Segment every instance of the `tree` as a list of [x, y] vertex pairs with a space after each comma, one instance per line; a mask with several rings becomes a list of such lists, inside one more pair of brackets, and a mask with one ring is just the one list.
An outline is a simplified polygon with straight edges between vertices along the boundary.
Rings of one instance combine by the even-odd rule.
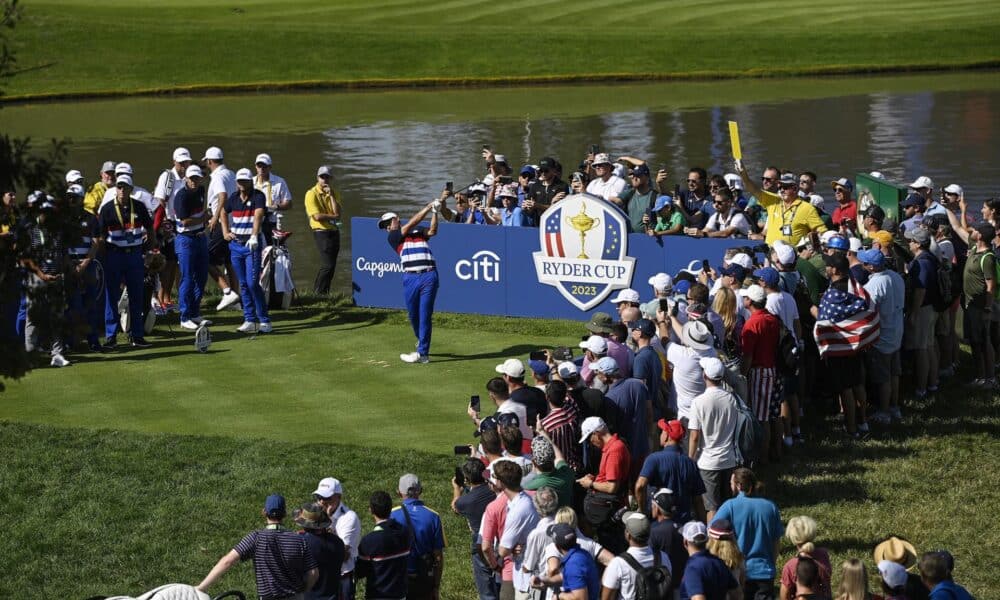
[[[30, 245], [21, 228], [15, 226], [16, 219], [21, 210], [18, 206], [0, 204], [0, 226], [7, 225], [10, 231], [0, 237], [0, 320], [0, 357], [0, 392], [4, 389], [2, 379], [18, 379], [31, 369], [31, 361], [24, 347], [24, 340], [17, 337], [10, 329], [9, 316], [19, 303], [23, 275], [20, 265], [22, 259], [29, 256]], [[0, 138], [0, 194], [18, 190], [51, 190], [62, 196], [64, 184], [61, 174], [67, 153], [68, 141], [51, 139], [50, 146], [43, 155], [33, 153], [30, 138], [12, 138], [4, 133]], [[0, 0], [0, 97], [4, 94], [4, 83], [15, 75], [16, 58], [11, 42], [11, 35], [23, 14], [18, 0]], [[66, 218], [59, 228], [71, 231], [70, 219]], [[41, 296], [38, 301], [44, 303], [47, 299]]]

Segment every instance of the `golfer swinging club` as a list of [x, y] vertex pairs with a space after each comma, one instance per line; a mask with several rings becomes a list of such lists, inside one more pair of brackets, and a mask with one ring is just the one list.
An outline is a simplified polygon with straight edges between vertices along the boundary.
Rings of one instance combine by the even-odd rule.
[[[404, 296], [411, 325], [418, 340], [416, 352], [400, 354], [400, 360], [410, 363], [429, 363], [429, 351], [432, 329], [432, 314], [439, 283], [433, 255], [429, 246], [429, 238], [437, 234], [439, 201], [433, 201], [423, 208], [405, 224], [401, 226], [398, 215], [392, 212], [384, 213], [377, 224], [380, 229], [388, 229], [388, 243], [399, 254], [403, 271]], [[421, 221], [427, 216], [428, 212], [432, 213], [430, 227], [426, 229], [420, 226]]]

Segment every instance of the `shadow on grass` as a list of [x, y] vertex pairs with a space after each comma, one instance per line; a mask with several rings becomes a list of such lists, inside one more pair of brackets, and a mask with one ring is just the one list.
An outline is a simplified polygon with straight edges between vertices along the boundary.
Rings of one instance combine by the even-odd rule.
[[504, 349], [496, 351], [464, 355], [443, 353], [443, 354], [432, 353], [432, 359], [435, 363], [468, 361], [473, 360], [498, 359], [503, 359], [525, 355], [533, 351], [538, 349], [536, 345], [521, 344], [508, 347]]

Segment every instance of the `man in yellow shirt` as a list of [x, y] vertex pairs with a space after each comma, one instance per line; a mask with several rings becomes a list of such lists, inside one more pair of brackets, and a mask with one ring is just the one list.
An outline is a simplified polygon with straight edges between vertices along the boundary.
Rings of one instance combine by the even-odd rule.
[[107, 191], [115, 186], [115, 171], [116, 163], [113, 161], [105, 161], [101, 169], [100, 180], [96, 182], [87, 193], [85, 197], [83, 206], [86, 211], [92, 214], [96, 215], [98, 210]]
[[328, 166], [321, 166], [317, 172], [317, 184], [305, 193], [305, 207], [320, 257], [321, 265], [314, 282], [314, 293], [324, 295], [329, 293], [331, 281], [334, 275], [340, 247], [340, 237], [341, 203], [339, 193], [331, 187], [332, 173]]
[[808, 202], [804, 202], [798, 195], [798, 180], [793, 173], [782, 173], [780, 180], [778, 194], [763, 190], [751, 179], [741, 161], [737, 161], [737, 169], [746, 188], [767, 212], [767, 225], [765, 241], [770, 246], [778, 239], [793, 245], [812, 231], [822, 232], [826, 231], [826, 227], [815, 208]]

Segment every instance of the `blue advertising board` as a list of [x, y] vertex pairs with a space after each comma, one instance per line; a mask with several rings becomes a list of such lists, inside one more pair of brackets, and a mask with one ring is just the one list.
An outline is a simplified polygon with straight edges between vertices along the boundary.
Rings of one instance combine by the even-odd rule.
[[[709, 260], [717, 268], [727, 248], [754, 244], [744, 239], [695, 239], [683, 236], [652, 237], [628, 232], [621, 211], [602, 200], [584, 195], [569, 196], [543, 213], [540, 228], [506, 227], [443, 223], [430, 243], [437, 264], [440, 286], [435, 307], [440, 311], [526, 317], [582, 320], [598, 310], [615, 314], [609, 300], [615, 290], [632, 287], [646, 300], [653, 296], [647, 280], [660, 271], [674, 275], [693, 261]], [[353, 297], [356, 306], [404, 308], [402, 274], [398, 255], [388, 243], [386, 232], [377, 228], [377, 219], [356, 217], [351, 220]]]

